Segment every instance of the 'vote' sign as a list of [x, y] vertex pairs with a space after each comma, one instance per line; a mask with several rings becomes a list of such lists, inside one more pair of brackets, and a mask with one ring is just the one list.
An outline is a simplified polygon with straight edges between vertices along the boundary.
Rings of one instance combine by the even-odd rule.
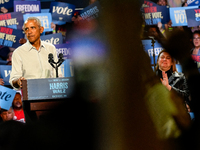
[[70, 4], [61, 2], [51, 2], [50, 11], [52, 15], [52, 20], [58, 20], [60, 21], [71, 22], [71, 18], [73, 17], [75, 9], [75, 5]]

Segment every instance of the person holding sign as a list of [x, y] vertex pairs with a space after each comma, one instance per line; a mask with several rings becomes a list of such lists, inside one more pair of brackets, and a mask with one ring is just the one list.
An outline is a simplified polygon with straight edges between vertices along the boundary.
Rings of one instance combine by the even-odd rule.
[[[12, 87], [17, 89], [22, 88], [22, 80], [28, 79], [47, 78], [51, 78], [56, 77], [56, 72], [54, 68], [49, 64], [48, 59], [49, 54], [52, 53], [56, 63], [58, 59], [55, 46], [50, 43], [45, 42], [40, 40], [40, 36], [43, 32], [45, 28], [41, 26], [41, 22], [38, 18], [34, 17], [30, 17], [24, 22], [23, 29], [27, 38], [28, 39], [26, 43], [20, 46], [13, 52], [12, 59], [12, 68], [9, 82], [12, 86]], [[58, 72], [58, 76], [61, 77], [62, 75], [60, 68], [59, 68]]]
[[187, 85], [186, 79], [183, 73], [177, 72], [176, 68], [175, 61], [171, 56], [166, 50], [162, 50], [159, 54], [158, 56], [156, 68], [156, 73], [160, 79], [162, 83], [169, 91], [174, 90], [178, 93], [183, 97], [185, 101], [189, 101], [189, 93]]

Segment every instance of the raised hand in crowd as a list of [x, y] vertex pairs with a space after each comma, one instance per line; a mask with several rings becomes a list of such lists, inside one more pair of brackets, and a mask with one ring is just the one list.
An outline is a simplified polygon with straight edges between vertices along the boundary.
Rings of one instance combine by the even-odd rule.
[[4, 82], [2, 78], [0, 78], [0, 85], [2, 85], [3, 87], [4, 83]]
[[25, 38], [21, 38], [19, 41], [20, 44], [22, 44], [26, 43], [27, 40]]
[[1, 12], [3, 13], [7, 13], [8, 11], [9, 10], [4, 7], [1, 7]]

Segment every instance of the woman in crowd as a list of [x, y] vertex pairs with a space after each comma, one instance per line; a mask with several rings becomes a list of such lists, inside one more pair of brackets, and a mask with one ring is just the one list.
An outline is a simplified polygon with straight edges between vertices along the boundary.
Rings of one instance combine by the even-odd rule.
[[157, 59], [156, 72], [156, 73], [160, 79], [162, 83], [169, 91], [174, 90], [182, 96], [183, 96], [184, 100], [185, 101], [189, 101], [189, 93], [185, 76], [181, 72], [177, 72], [176, 68], [176, 64], [174, 59], [171, 56], [166, 50], [162, 50], [159, 54]]
[[193, 32], [193, 43], [194, 47], [191, 51], [192, 58], [194, 59], [197, 64], [197, 67], [200, 68], [200, 62], [199, 58], [200, 54], [200, 49], [199, 51], [200, 47], [200, 30], [197, 30]]

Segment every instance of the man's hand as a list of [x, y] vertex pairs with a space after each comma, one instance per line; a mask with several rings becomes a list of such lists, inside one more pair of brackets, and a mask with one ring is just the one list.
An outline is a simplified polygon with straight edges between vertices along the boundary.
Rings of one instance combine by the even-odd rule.
[[12, 81], [14, 87], [18, 88], [22, 88], [22, 80], [26, 80], [25, 79], [24, 77], [21, 77], [17, 79]]

